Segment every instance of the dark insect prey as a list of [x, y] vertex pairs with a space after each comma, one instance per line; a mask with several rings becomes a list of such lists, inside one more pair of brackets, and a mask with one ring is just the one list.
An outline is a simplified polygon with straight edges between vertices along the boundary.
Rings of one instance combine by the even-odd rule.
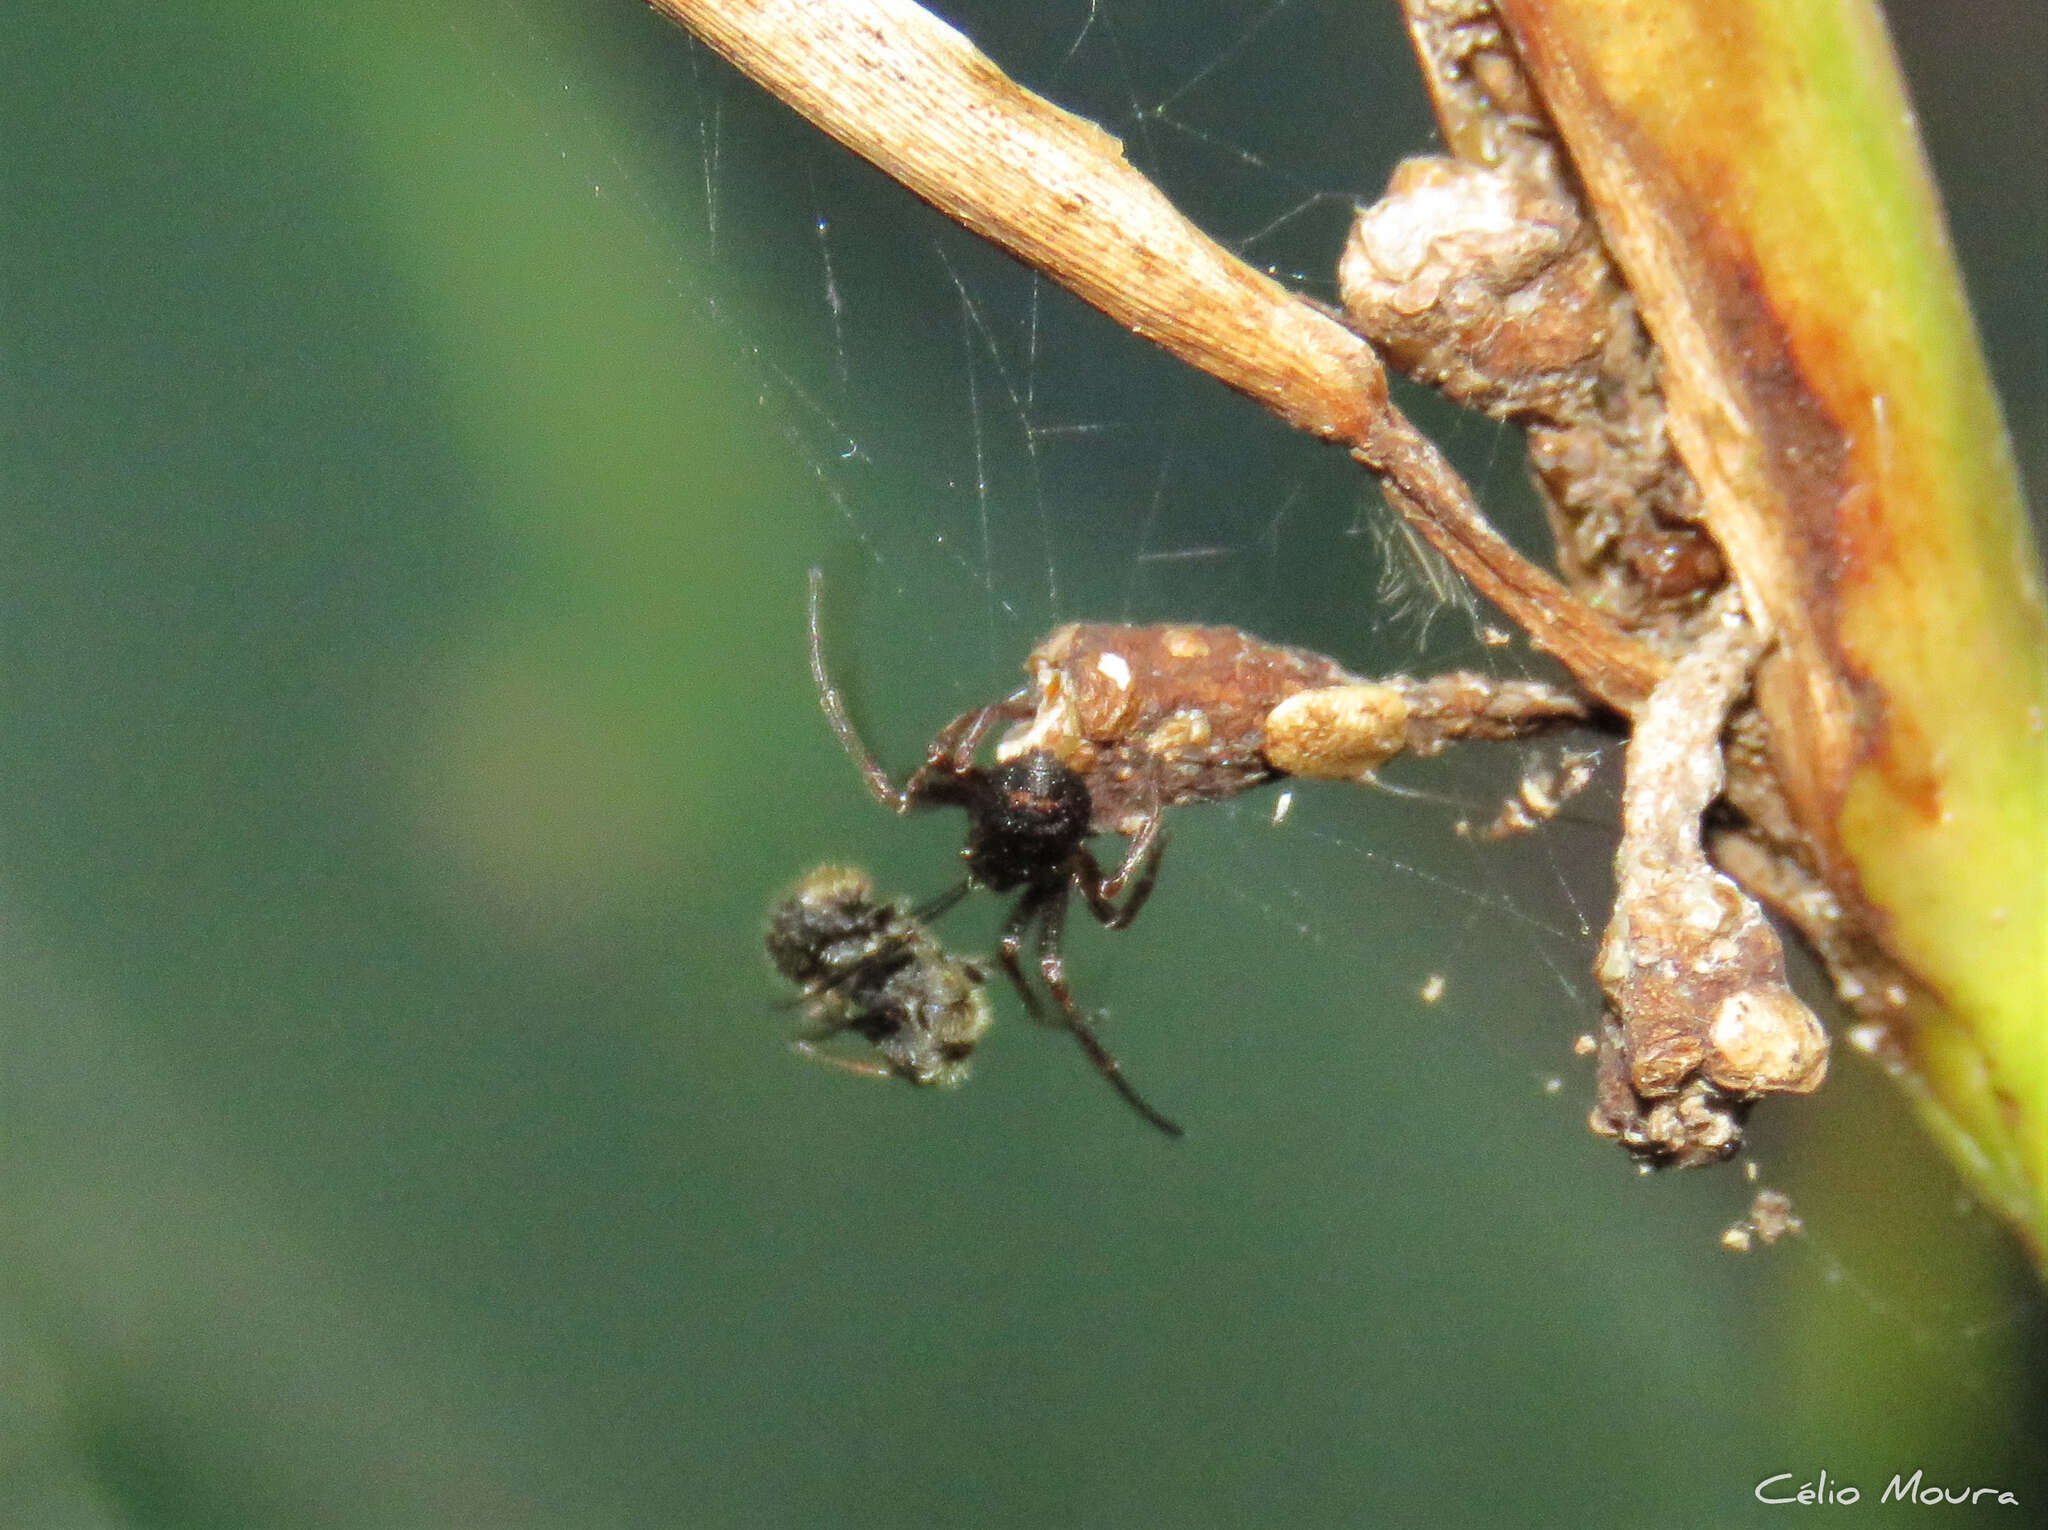
[[[794, 1045], [807, 1056], [858, 1074], [901, 1077], [919, 1085], [955, 1086], [967, 1077], [971, 1053], [990, 1024], [991, 1013], [981, 969], [943, 949], [915, 912], [899, 902], [879, 900], [867, 875], [853, 867], [825, 866], [813, 870], [771, 911], [765, 947], [780, 974], [798, 987], [806, 1032]], [[880, 1060], [851, 1057], [825, 1050], [819, 1045], [849, 1032], [873, 1046]]]

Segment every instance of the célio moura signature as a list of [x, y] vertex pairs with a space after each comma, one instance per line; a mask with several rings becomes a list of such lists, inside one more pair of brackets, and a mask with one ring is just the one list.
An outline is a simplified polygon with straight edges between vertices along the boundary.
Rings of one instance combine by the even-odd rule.
[[[1879, 1495], [1878, 1503], [1913, 1504], [1927, 1507], [1973, 1505], [1987, 1500], [1995, 1505], [2018, 1507], [2018, 1500], [2011, 1491], [1990, 1486], [1947, 1487], [1923, 1481], [1924, 1469], [1915, 1469], [1910, 1476], [1895, 1473]], [[1758, 1483], [1753, 1491], [1758, 1501], [1769, 1505], [1828, 1506], [1856, 1504], [1864, 1497], [1859, 1486], [1832, 1479], [1824, 1468], [1815, 1480], [1795, 1483], [1796, 1473], [1779, 1473]]]

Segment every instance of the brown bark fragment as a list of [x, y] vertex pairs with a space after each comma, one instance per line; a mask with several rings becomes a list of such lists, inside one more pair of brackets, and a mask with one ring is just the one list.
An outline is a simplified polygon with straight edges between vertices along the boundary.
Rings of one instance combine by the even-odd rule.
[[1356, 676], [1327, 655], [1262, 640], [1230, 626], [1084, 624], [1059, 627], [1027, 657], [1030, 715], [998, 742], [997, 757], [1008, 760], [1042, 748], [1088, 779], [1097, 831], [1130, 835], [1158, 809], [1225, 798], [1289, 774], [1360, 781], [1398, 753], [1436, 754], [1454, 739], [1515, 739], [1587, 720], [1593, 710], [1583, 697], [1552, 685], [1459, 672], [1429, 678]]

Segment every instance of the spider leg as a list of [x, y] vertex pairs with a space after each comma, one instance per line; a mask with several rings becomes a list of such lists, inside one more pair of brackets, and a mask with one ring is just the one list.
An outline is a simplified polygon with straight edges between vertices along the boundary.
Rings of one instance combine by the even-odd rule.
[[[1066, 980], [1061, 944], [1066, 906], [1066, 891], [1063, 885], [1055, 896], [1047, 897], [1039, 925], [1037, 944], [1039, 967], [1047, 988], [1060, 1003], [1068, 1027], [1096, 1069], [1138, 1114], [1167, 1136], [1179, 1138], [1184, 1129], [1149, 1104], [1123, 1074], [1119, 1061], [1100, 1041], [1077, 1008]], [[1149, 885], [1149, 880], [1141, 885], [1135, 901], [1142, 901], [1142, 893]]]
[[[1123, 929], [1134, 919], [1150, 895], [1156, 883], [1166, 841], [1160, 831], [1161, 816], [1155, 811], [1145, 819], [1117, 871], [1106, 878], [1092, 853], [1084, 847], [1077, 854], [1073, 878], [1087, 900], [1092, 915], [1108, 929]], [[1120, 908], [1115, 901], [1135, 874], [1136, 881]]]
[[935, 736], [928, 752], [927, 767], [936, 767], [943, 763], [956, 775], [972, 768], [973, 758], [996, 721], [1024, 719], [1032, 714], [1028, 691], [1020, 690], [1001, 701], [970, 710], [951, 721]]
[[1077, 1017], [1069, 1017], [1070, 1029], [1093, 1065], [1132, 1108], [1149, 1123], [1169, 1137], [1178, 1138], [1184, 1135], [1183, 1128], [1151, 1106], [1125, 1077], [1117, 1060], [1103, 1045], [1086, 1024]]
[[1039, 920], [1047, 898], [1045, 889], [1028, 887], [1019, 897], [1005, 921], [998, 947], [998, 962], [1033, 1019], [1043, 1022], [1046, 1018], [1043, 1005], [1025, 977], [1020, 958], [1024, 934], [1031, 924]]
[[1006, 715], [1010, 700], [969, 710], [950, 721], [934, 736], [924, 759], [899, 792], [898, 812], [907, 812], [913, 805], [930, 804], [964, 805], [972, 798], [973, 756], [995, 723]]
[[961, 714], [942, 727], [928, 747], [926, 758], [902, 785], [896, 784], [865, 745], [853, 723], [843, 695], [831, 679], [824, 658], [822, 628], [823, 570], [809, 570], [807, 603], [809, 663], [822, 708], [836, 739], [854, 762], [872, 796], [895, 812], [905, 813], [922, 804], [959, 804], [968, 799], [968, 778], [974, 771], [973, 757], [998, 721], [1024, 719], [1033, 713], [1029, 690], [1021, 690], [1002, 700]]
[[853, 725], [842, 696], [830, 678], [824, 660], [821, 622], [823, 571], [815, 567], [809, 571], [807, 601], [810, 667], [825, 716], [838, 742], [856, 764], [871, 795], [898, 813], [909, 811], [913, 787], [898, 787], [869, 751]]
[[1079, 1021], [1079, 1014], [1065, 976], [1063, 949], [1063, 932], [1068, 901], [1067, 886], [1061, 884], [1056, 895], [1047, 897], [1039, 925], [1036, 942], [1037, 961], [1045, 986], [1057, 1001], [1069, 1022]]

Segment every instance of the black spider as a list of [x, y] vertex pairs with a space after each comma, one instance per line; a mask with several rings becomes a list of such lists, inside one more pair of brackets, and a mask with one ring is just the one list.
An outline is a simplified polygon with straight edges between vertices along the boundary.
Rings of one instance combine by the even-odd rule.
[[1092, 833], [1092, 803], [1086, 779], [1043, 749], [991, 766], [976, 765], [973, 757], [998, 721], [1027, 719], [1032, 712], [1026, 691], [965, 713], [938, 730], [924, 760], [900, 787], [865, 748], [825, 667], [821, 633], [822, 573], [813, 569], [809, 584], [809, 631], [811, 668], [828, 721], [876, 799], [900, 814], [929, 805], [960, 806], [968, 815], [965, 879], [917, 912], [921, 919], [937, 918], [974, 888], [1019, 893], [1004, 924], [998, 955], [1005, 973], [1034, 1018], [1047, 1019], [1046, 1008], [1026, 977], [1020, 957], [1027, 935], [1033, 935], [1037, 966], [1045, 988], [1059, 1004], [1059, 1021], [1070, 1030], [1098, 1070], [1138, 1113], [1167, 1135], [1180, 1136], [1182, 1129], [1143, 1100], [1082, 1016], [1067, 982], [1061, 945], [1069, 896], [1079, 890], [1095, 918], [1108, 929], [1122, 929], [1135, 917], [1152, 891], [1164, 845], [1157, 813], [1147, 815], [1116, 872], [1106, 875], [1086, 843]]

